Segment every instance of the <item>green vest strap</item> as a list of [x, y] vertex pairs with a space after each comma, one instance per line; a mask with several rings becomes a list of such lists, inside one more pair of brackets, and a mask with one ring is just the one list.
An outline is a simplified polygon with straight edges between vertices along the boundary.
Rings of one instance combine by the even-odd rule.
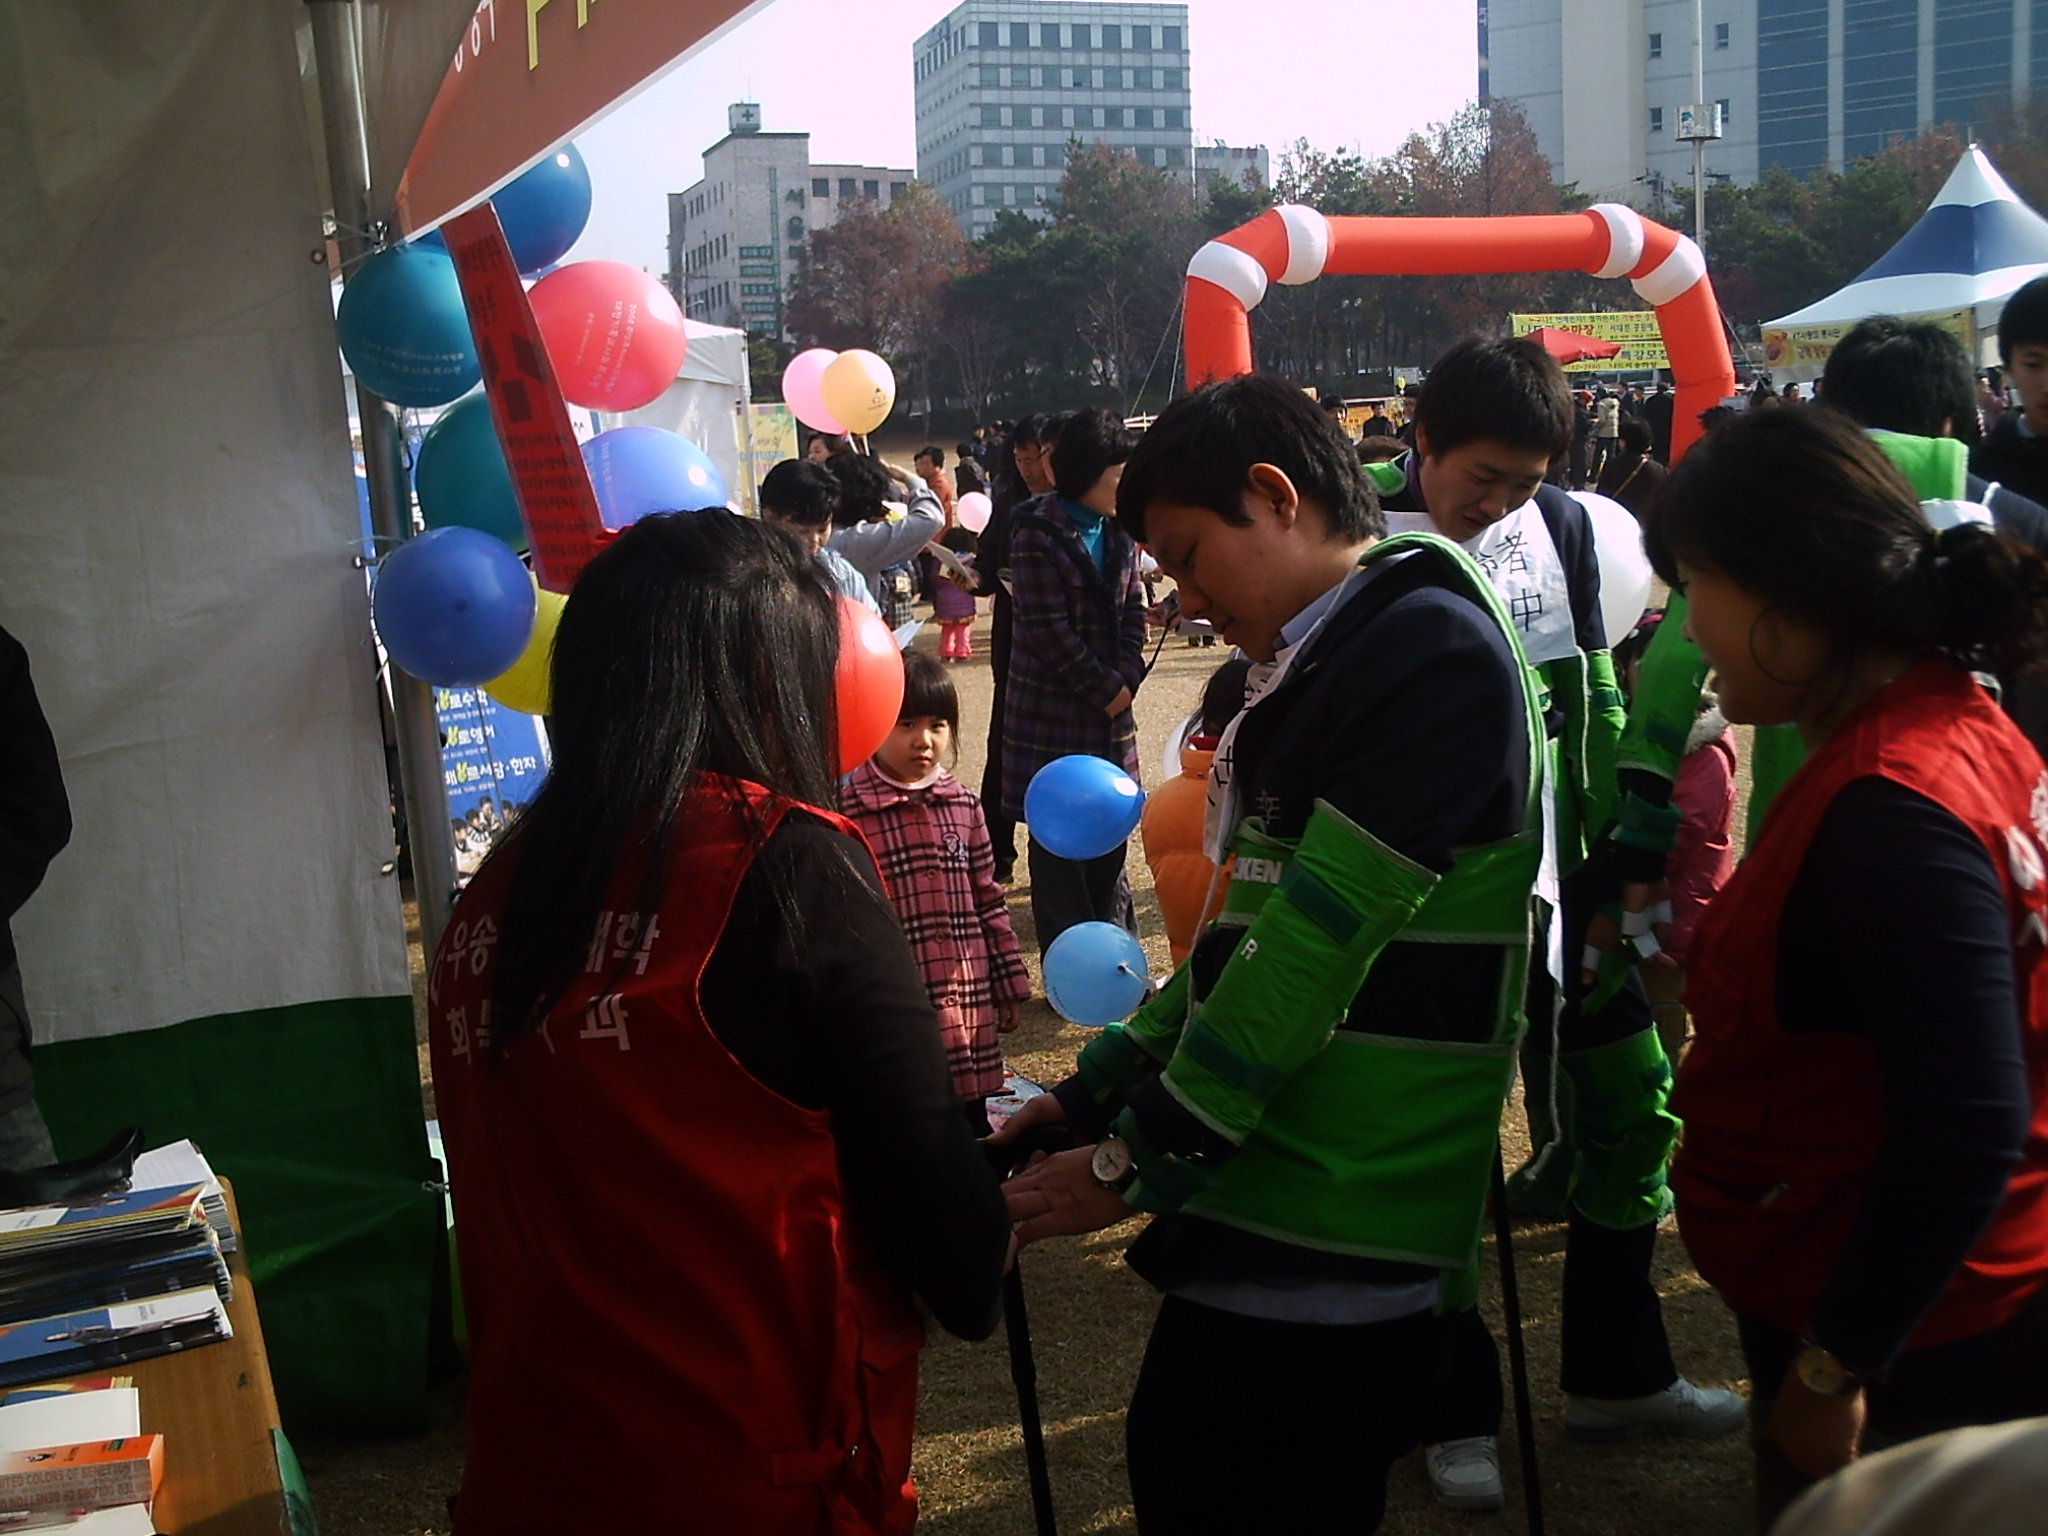
[[1351, 943], [1364, 923], [1364, 915], [1354, 910], [1333, 889], [1297, 860], [1288, 864], [1278, 888], [1341, 949]]
[[1617, 807], [1614, 840], [1618, 843], [1652, 853], [1668, 855], [1673, 848], [1683, 815], [1677, 806], [1658, 806], [1634, 794], [1624, 794]]
[[1179, 1049], [1227, 1086], [1262, 1099], [1269, 1099], [1284, 1084], [1285, 1076], [1275, 1069], [1248, 1059], [1234, 1050], [1204, 1023], [1199, 1013], [1183, 1032]]

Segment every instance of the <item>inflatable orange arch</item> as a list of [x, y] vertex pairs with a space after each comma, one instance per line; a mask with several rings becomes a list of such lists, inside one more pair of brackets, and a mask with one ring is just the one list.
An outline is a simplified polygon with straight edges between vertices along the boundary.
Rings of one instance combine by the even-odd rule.
[[1694, 241], [1622, 205], [1600, 204], [1574, 214], [1488, 218], [1327, 217], [1303, 204], [1278, 207], [1200, 248], [1188, 266], [1184, 326], [1188, 386], [1253, 371], [1248, 312], [1262, 300], [1270, 283], [1303, 284], [1325, 275], [1462, 275], [1580, 270], [1599, 278], [1629, 278], [1639, 296], [1655, 310], [1676, 385], [1672, 447], [1674, 463], [1701, 433], [1698, 415], [1735, 392], [1733, 363], [1703, 255]]

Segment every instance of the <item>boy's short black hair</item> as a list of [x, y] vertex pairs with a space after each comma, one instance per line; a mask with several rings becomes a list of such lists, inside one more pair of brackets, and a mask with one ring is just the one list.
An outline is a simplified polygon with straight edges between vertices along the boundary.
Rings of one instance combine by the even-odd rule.
[[1144, 434], [1124, 467], [1117, 500], [1117, 521], [1136, 539], [1144, 541], [1146, 508], [1158, 502], [1210, 509], [1229, 525], [1247, 526], [1242, 503], [1253, 465], [1267, 462], [1285, 473], [1301, 497], [1320, 506], [1329, 520], [1329, 539], [1356, 542], [1385, 534], [1386, 524], [1377, 499], [1358, 462], [1356, 448], [1330, 416], [1296, 386], [1268, 376], [1254, 374], [1208, 383], [1167, 407]]
[[939, 661], [927, 652], [911, 649], [903, 653], [905, 688], [899, 719], [927, 717], [945, 720], [957, 733], [959, 720], [959, 699], [953, 681]]
[[928, 444], [918, 450], [914, 457], [928, 459], [937, 467], [943, 467], [945, 463], [945, 450], [937, 445]]
[[808, 528], [822, 527], [832, 522], [842, 503], [839, 482], [821, 464], [804, 459], [786, 459], [773, 466], [761, 482], [759, 497], [762, 510], [790, 524]]
[[1107, 469], [1129, 460], [1136, 438], [1119, 414], [1103, 408], [1091, 408], [1075, 412], [1064, 421], [1053, 444], [1053, 469], [1055, 489], [1061, 496], [1076, 501], [1089, 492]]
[[1652, 442], [1652, 434], [1648, 423], [1636, 417], [1623, 417], [1618, 424], [1618, 440], [1623, 451], [1639, 454], [1648, 453]]
[[1958, 434], [1975, 421], [1977, 389], [1967, 350], [1958, 338], [1930, 322], [1911, 322], [1888, 314], [1859, 321], [1835, 346], [1823, 370], [1823, 404], [1844, 413], [1864, 427], [1924, 437]]
[[1527, 338], [1493, 339], [1471, 337], [1456, 344], [1440, 358], [1423, 381], [1414, 413], [1418, 433], [1427, 438], [1430, 456], [1439, 458], [1472, 442], [1493, 441], [1555, 457], [1569, 449], [1575, 422], [1574, 401], [1560, 365], [1537, 343]]
[[1998, 326], [1998, 344], [2001, 363], [2010, 369], [2014, 350], [2022, 346], [2048, 344], [2048, 277], [2037, 277], [2017, 290], [2007, 301]]

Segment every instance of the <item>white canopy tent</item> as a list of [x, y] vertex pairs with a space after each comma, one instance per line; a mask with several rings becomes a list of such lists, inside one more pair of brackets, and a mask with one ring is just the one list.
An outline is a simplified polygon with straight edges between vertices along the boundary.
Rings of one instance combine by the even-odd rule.
[[[1886, 254], [1843, 288], [1790, 314], [1764, 323], [1765, 347], [1774, 375], [1782, 381], [1817, 377], [1834, 340], [1849, 326], [1875, 315], [1966, 317], [1957, 323], [1974, 337], [1979, 361], [1996, 360], [1985, 355], [2007, 297], [2027, 282], [2048, 271], [2048, 221], [2021, 200], [1978, 146], [1969, 147], [1925, 213]], [[1774, 333], [1782, 339], [1783, 355], [1773, 356]]]
[[[38, 1091], [63, 1156], [106, 1142], [110, 1127], [140, 1122], [154, 1141], [192, 1135], [236, 1186], [280, 1399], [291, 1422], [410, 1427], [423, 1415], [433, 1274], [446, 1243], [425, 1137], [368, 607], [326, 258], [394, 215], [393, 193], [448, 82], [503, 89], [444, 110], [433, 196], [419, 194], [418, 223], [481, 197], [598, 111], [764, 0], [611, 0], [603, 7], [530, 7], [526, 27], [465, 0], [49, 0], [0, 13], [0, 496], [0, 621], [27, 646], [74, 810], [74, 837], [14, 922], [35, 1033]], [[545, 70], [530, 67], [533, 37], [545, 41]]]

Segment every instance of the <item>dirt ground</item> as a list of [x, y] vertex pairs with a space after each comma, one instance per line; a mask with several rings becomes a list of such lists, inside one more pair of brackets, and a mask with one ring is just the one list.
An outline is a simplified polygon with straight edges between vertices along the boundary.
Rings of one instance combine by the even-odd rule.
[[[1087, 1238], [1055, 1240], [1030, 1249], [1022, 1259], [1059, 1529], [1071, 1535], [1133, 1531], [1122, 1461], [1123, 1414], [1157, 1298], [1120, 1262], [1135, 1223]], [[1564, 1439], [1556, 1380], [1563, 1227], [1522, 1223], [1514, 1234], [1547, 1528], [1557, 1536], [1724, 1536], [1749, 1530], [1749, 1456], [1741, 1433], [1714, 1442], [1660, 1441], [1593, 1447]], [[1007, 1352], [1001, 1333], [982, 1345], [936, 1337], [925, 1354], [916, 1474], [922, 1496], [922, 1529], [943, 1536], [1021, 1536], [1034, 1530]], [[299, 1445], [324, 1536], [426, 1536], [449, 1531], [445, 1499], [459, 1482], [462, 1448], [462, 1382], [437, 1390], [429, 1432], [406, 1439], [303, 1438]], [[1656, 1271], [1679, 1369], [1703, 1385], [1744, 1388], [1743, 1369], [1729, 1316], [1692, 1270], [1675, 1231], [1667, 1225]], [[1502, 1444], [1510, 1507], [1498, 1514], [1453, 1513], [1435, 1507], [1417, 1457], [1395, 1468], [1384, 1530], [1392, 1536], [1467, 1536], [1527, 1530], [1511, 1404]], [[1197, 704], [1203, 681], [1226, 653], [1167, 639], [1137, 706], [1146, 779], [1153, 782], [1168, 732]], [[1043, 1083], [1064, 1076], [1088, 1032], [1066, 1024], [1038, 1000], [1006, 1047], [1012, 1069]], [[968, 784], [978, 783], [991, 692], [985, 616], [975, 631], [975, 661], [951, 669], [962, 695], [963, 729], [956, 771]], [[1157, 973], [1167, 966], [1166, 946], [1141, 848], [1134, 844], [1130, 865], [1147, 952]], [[1011, 906], [1028, 955], [1034, 953], [1022, 863]], [[1501, 1337], [1495, 1250], [1488, 1244], [1485, 1307]], [[1518, 1105], [1503, 1124], [1511, 1168], [1527, 1146]], [[917, 644], [936, 650], [936, 631], [928, 626]]]

